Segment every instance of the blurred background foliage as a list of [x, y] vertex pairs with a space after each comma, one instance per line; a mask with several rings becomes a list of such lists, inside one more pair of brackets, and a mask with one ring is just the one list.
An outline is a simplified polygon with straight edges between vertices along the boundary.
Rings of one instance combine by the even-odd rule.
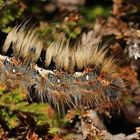
[[95, 20], [96, 16], [101, 16], [105, 17], [109, 15], [111, 10], [112, 2], [111, 0], [99, 0], [98, 2], [87, 0], [81, 0], [83, 1], [77, 0], [71, 0], [73, 1], [67, 0], [29, 0], [0, 0], [0, 29], [5, 32], [9, 32], [13, 26], [22, 22], [23, 21], [29, 20], [29, 24], [30, 23], [38, 27], [40, 33], [44, 36], [48, 35], [49, 33], [49, 37], [48, 41], [53, 39], [53, 40], [59, 37], [70, 38], [74, 39], [78, 37], [85, 28], [87, 28], [84, 26], [91, 23]]
[[[122, 2], [123, 0], [60, 0], [0, 0], [0, 31], [8, 33], [14, 26], [27, 21], [33, 26], [37, 27], [38, 31], [46, 41], [46, 44], [48, 44], [54, 40], [57, 40], [63, 38], [63, 40], [67, 39], [76, 40], [83, 32], [87, 31], [93, 27], [96, 19], [96, 17], [100, 16], [106, 19], [110, 15], [116, 16], [115, 22], [111, 22], [111, 27], [116, 23], [114, 28], [116, 29], [119, 27], [117, 21], [122, 16], [124, 21], [136, 21], [136, 24], [140, 19], [139, 15], [140, 13], [140, 5], [137, 0], [124, 0], [124, 1], [129, 3], [130, 5]], [[74, 110], [67, 114], [66, 118], [60, 119], [60, 116], [47, 104], [35, 104], [37, 103], [30, 104], [26, 101], [24, 92], [20, 88], [10, 92], [7, 91], [5, 85], [2, 83], [0, 83], [0, 137], [3, 132], [3, 129], [8, 130], [12, 137], [14, 134], [14, 130], [17, 136], [19, 131], [25, 131], [28, 135], [28, 132], [35, 132], [39, 134], [39, 130], [45, 130], [46, 135], [48, 136], [54, 135], [58, 132], [60, 132], [60, 127], [65, 128], [66, 125], [69, 130], [69, 126], [72, 126], [74, 121], [75, 116], [79, 116], [79, 111], [78, 113]], [[120, 22], [124, 26], [120, 26], [119, 30], [114, 30], [112, 31], [120, 34], [125, 25]], [[68, 130], [67, 135], [71, 135]], [[67, 121], [72, 122], [71, 125]], [[132, 32], [127, 32], [130, 34]]]

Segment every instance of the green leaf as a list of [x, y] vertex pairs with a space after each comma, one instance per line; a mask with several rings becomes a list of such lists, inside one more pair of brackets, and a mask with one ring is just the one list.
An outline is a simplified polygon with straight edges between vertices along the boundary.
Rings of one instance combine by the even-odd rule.
[[50, 129], [49, 132], [49, 133], [53, 135], [54, 134], [58, 133], [60, 130], [59, 128], [55, 127], [54, 127]]

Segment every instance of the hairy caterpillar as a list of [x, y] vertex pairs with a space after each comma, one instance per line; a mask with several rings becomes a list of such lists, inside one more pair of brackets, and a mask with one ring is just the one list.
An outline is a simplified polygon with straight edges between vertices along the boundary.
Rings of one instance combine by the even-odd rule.
[[[89, 108], [93, 108], [97, 109], [102, 112], [106, 110], [116, 109], [118, 110], [122, 109], [125, 103], [128, 92], [126, 83], [123, 77], [123, 74], [119, 72], [116, 66], [112, 57], [107, 57], [107, 49], [105, 46], [99, 47], [99, 40], [95, 43], [92, 39], [92, 35], [95, 32], [91, 31], [86, 35], [85, 33], [82, 38], [78, 43], [71, 47], [70, 48], [69, 42], [59, 41], [54, 42], [49, 46], [45, 48], [45, 41], [39, 37], [35, 28], [28, 29], [25, 24], [22, 26], [17, 26], [9, 32], [2, 48], [3, 53], [7, 53], [9, 49], [12, 49], [14, 58], [12, 61], [6, 62], [1, 61], [1, 81], [7, 84], [8, 80], [14, 81], [15, 83], [19, 81], [26, 90], [28, 95], [28, 98], [32, 101], [36, 101], [47, 102], [59, 110], [60, 108], [81, 107], [85, 106]], [[46, 75], [42, 76], [38, 75], [36, 70], [34, 64], [39, 62], [42, 58], [41, 54], [45, 54], [45, 58], [44, 61], [46, 70], [53, 62], [56, 68], [52, 71], [47, 71]], [[18, 59], [22, 60], [18, 63], [16, 62]], [[86, 37], [90, 35], [90, 39]], [[76, 72], [81, 71], [78, 73]], [[5, 69], [5, 71], [2, 70]], [[12, 86], [15, 87], [15, 85]]]

